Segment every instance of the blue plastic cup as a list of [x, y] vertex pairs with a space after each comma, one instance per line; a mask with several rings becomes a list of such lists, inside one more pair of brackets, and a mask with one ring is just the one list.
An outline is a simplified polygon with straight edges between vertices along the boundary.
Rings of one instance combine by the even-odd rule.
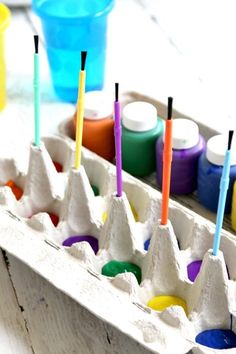
[[40, 17], [44, 34], [46, 47], [53, 85], [58, 96], [63, 100], [69, 102], [76, 102], [78, 93], [78, 80], [81, 63], [80, 64], [81, 51], [87, 51], [86, 70], [86, 91], [102, 89], [104, 82], [104, 76], [106, 57], [107, 17], [114, 5], [114, 0], [32, 0], [32, 7], [36, 14]]

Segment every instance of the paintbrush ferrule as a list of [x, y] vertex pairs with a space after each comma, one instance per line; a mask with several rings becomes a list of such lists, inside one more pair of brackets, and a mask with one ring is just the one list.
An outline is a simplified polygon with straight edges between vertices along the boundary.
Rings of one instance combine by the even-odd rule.
[[220, 182], [220, 189], [225, 189], [227, 190], [229, 186], [230, 176], [231, 158], [231, 151], [229, 150], [227, 150], [225, 156], [223, 168], [222, 172], [222, 176]]

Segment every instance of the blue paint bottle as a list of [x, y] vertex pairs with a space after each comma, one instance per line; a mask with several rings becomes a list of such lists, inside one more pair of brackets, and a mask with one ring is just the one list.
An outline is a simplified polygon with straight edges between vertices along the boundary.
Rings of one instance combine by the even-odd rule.
[[[202, 154], [199, 160], [198, 173], [198, 187], [197, 191], [199, 202], [208, 209], [213, 212], [217, 212], [218, 201], [219, 197], [219, 186], [223, 168], [225, 152], [227, 148], [227, 135], [216, 135], [208, 140], [207, 145], [206, 152]], [[230, 213], [231, 209], [233, 188], [233, 184], [236, 177], [236, 151], [235, 142], [233, 139], [232, 156], [230, 172], [230, 181], [227, 196], [226, 202], [225, 213]]]

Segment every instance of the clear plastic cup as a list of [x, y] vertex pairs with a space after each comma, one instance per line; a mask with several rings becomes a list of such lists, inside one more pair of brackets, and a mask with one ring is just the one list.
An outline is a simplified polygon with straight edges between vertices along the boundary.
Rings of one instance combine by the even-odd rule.
[[5, 63], [4, 34], [5, 30], [8, 26], [10, 21], [10, 11], [4, 4], [0, 3], [0, 112], [5, 107], [6, 103], [6, 67]]
[[107, 17], [114, 5], [114, 0], [32, 0], [33, 11], [40, 17], [44, 34], [51, 75], [54, 88], [58, 96], [64, 101], [75, 102], [77, 98], [78, 90], [78, 79], [80, 67], [80, 52], [85, 50], [87, 51], [86, 70], [86, 91], [102, 89], [104, 82], [104, 75], [106, 56]]

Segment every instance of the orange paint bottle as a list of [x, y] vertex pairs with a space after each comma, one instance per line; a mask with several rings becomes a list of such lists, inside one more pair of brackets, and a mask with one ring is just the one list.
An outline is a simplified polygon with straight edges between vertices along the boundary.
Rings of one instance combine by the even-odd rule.
[[[112, 161], [115, 155], [114, 134], [113, 106], [113, 102], [110, 96], [106, 92], [102, 91], [90, 91], [85, 94], [84, 119], [83, 128], [83, 132], [82, 145], [92, 151], [99, 155], [107, 160]], [[76, 126], [76, 112], [73, 119], [74, 129]]]

